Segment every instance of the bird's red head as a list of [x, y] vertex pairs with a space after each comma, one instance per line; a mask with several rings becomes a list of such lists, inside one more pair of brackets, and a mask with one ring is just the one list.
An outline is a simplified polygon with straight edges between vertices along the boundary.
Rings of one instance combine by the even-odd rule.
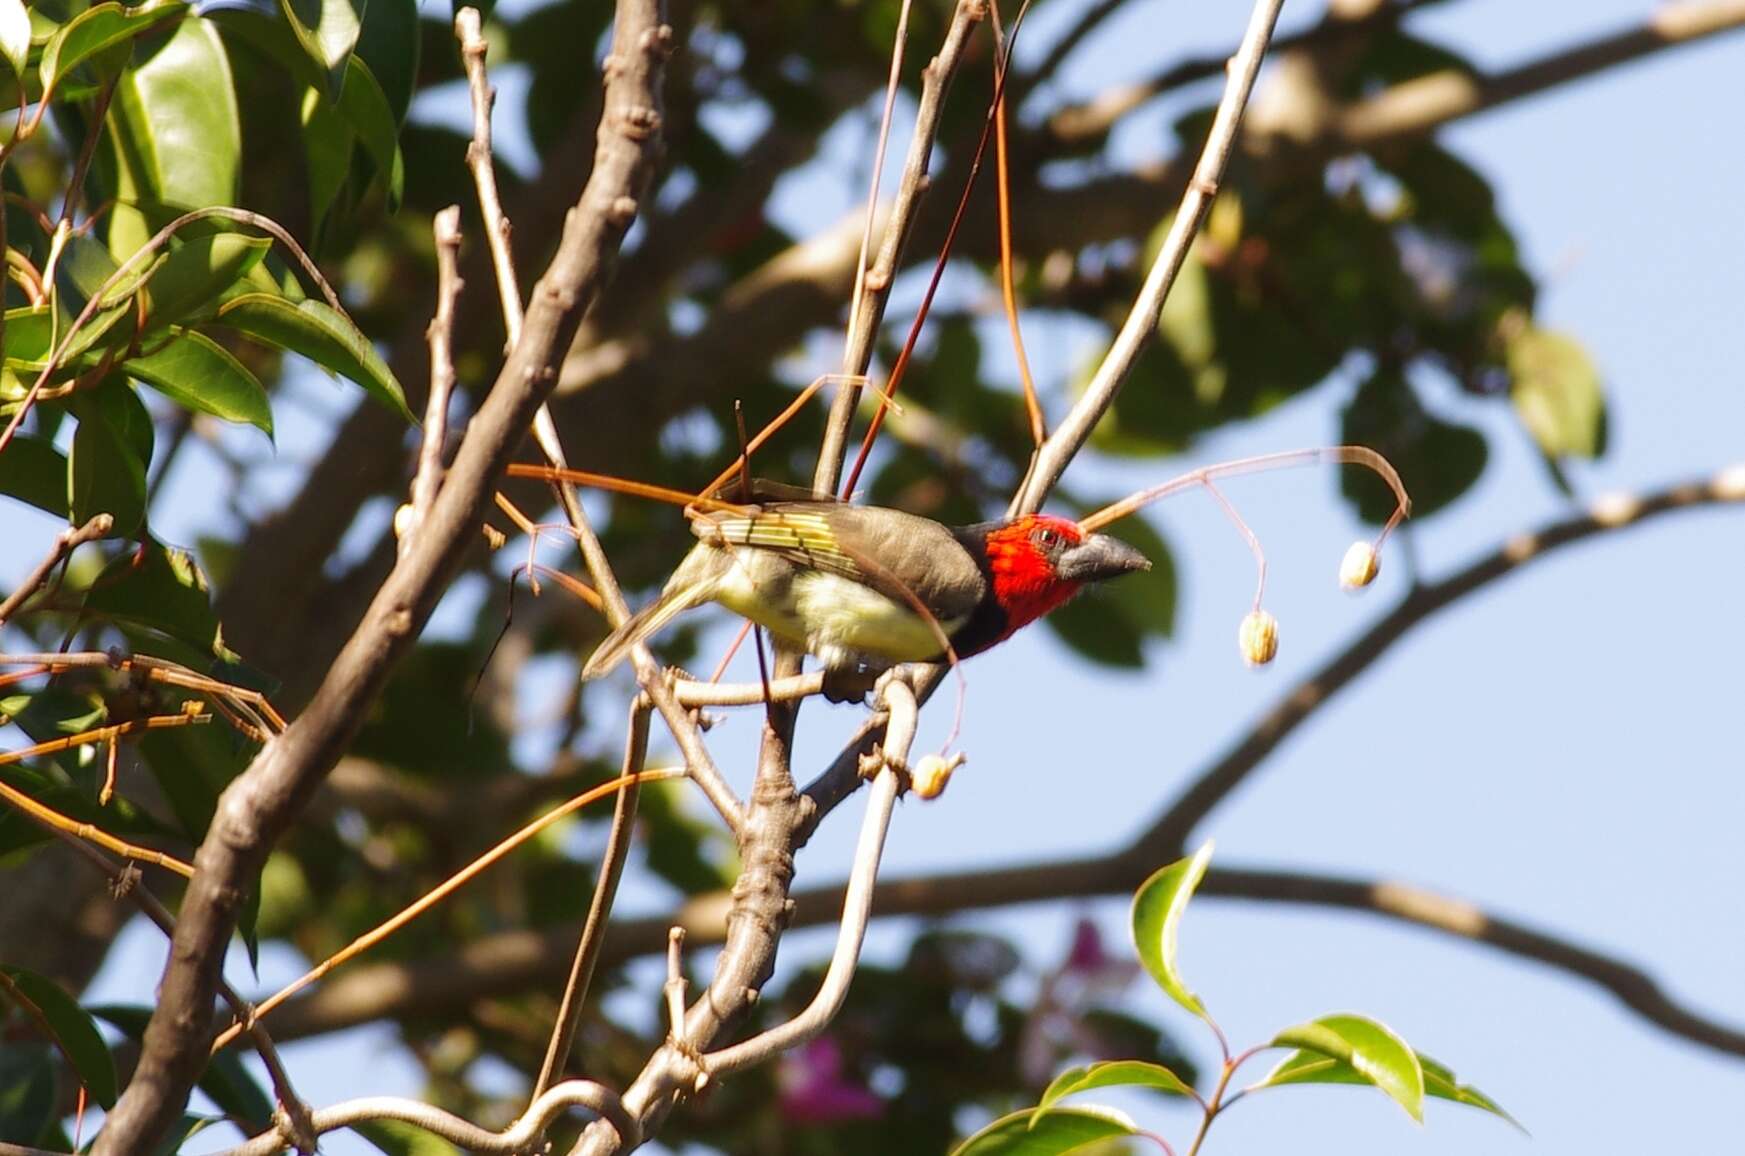
[[1085, 536], [1073, 521], [1053, 516], [1030, 514], [990, 531], [986, 540], [986, 551], [996, 599], [1005, 613], [1007, 634], [1051, 612], [1077, 594], [1083, 579], [1063, 576], [1059, 562], [1068, 551], [1082, 544]]
[[1150, 561], [1139, 551], [1121, 540], [1100, 534], [1087, 534], [1072, 520], [1046, 515], [1028, 515], [988, 529], [983, 544], [994, 595], [1004, 619], [1000, 633], [975, 648], [981, 650], [1067, 602], [1086, 584], [1150, 568]]

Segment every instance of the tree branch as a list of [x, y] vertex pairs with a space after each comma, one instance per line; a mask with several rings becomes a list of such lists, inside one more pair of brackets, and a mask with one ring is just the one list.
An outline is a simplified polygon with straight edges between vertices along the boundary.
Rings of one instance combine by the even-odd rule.
[[148, 1151], [170, 1130], [203, 1064], [223, 957], [241, 902], [272, 846], [343, 752], [399, 657], [411, 646], [477, 532], [489, 494], [556, 379], [557, 360], [610, 271], [613, 257], [636, 214], [660, 147], [659, 82], [673, 35], [661, 20], [659, 0], [619, 0], [611, 52], [604, 65], [607, 88], [594, 172], [568, 219], [557, 253], [537, 289], [521, 336], [469, 428], [413, 548], [399, 561], [302, 716], [264, 749], [224, 793], [196, 859], [198, 871], [186, 895], [157, 1007], [147, 1030], [139, 1068], [96, 1141], [97, 1156]]

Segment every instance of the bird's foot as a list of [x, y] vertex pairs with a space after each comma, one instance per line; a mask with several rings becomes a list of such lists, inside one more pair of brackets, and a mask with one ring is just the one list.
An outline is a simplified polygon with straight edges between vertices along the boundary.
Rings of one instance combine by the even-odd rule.
[[855, 668], [825, 668], [822, 686], [822, 694], [830, 703], [841, 704], [845, 703], [864, 704], [869, 693], [874, 689], [881, 672]]

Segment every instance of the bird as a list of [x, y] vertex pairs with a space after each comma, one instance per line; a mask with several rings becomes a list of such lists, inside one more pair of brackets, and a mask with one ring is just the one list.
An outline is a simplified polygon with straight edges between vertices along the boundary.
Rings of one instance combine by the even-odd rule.
[[691, 529], [699, 540], [670, 577], [658, 598], [608, 635], [583, 666], [583, 680], [601, 677], [621, 663], [635, 645], [657, 633], [683, 612], [712, 601], [763, 627], [785, 645], [818, 657], [828, 684], [861, 688], [829, 696], [840, 701], [861, 697], [867, 678], [897, 664], [967, 657], [986, 651], [1068, 601], [1087, 586], [1150, 568], [1151, 562], [1135, 547], [1108, 535], [1084, 532], [1069, 518], [1037, 514], [954, 527], [897, 509], [814, 499], [760, 501], [691, 511]]

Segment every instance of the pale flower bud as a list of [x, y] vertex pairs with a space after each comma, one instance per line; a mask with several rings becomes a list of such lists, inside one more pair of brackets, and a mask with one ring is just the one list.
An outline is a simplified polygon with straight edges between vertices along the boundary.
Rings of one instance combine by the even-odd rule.
[[954, 772], [966, 759], [961, 753], [947, 757], [931, 753], [922, 757], [911, 770], [911, 783], [915, 794], [924, 799], [931, 800], [937, 798], [944, 790]]
[[1379, 559], [1373, 546], [1368, 541], [1356, 541], [1345, 554], [1339, 569], [1339, 581], [1342, 588], [1352, 591], [1366, 587], [1373, 582], [1379, 571]]
[[1273, 615], [1266, 611], [1257, 609], [1244, 616], [1239, 627], [1239, 648], [1245, 662], [1252, 667], [1270, 663], [1276, 655], [1278, 647], [1278, 624]]
[[408, 502], [399, 506], [395, 512], [392, 523], [394, 532], [397, 540], [405, 540], [417, 525], [417, 513], [413, 505]]

